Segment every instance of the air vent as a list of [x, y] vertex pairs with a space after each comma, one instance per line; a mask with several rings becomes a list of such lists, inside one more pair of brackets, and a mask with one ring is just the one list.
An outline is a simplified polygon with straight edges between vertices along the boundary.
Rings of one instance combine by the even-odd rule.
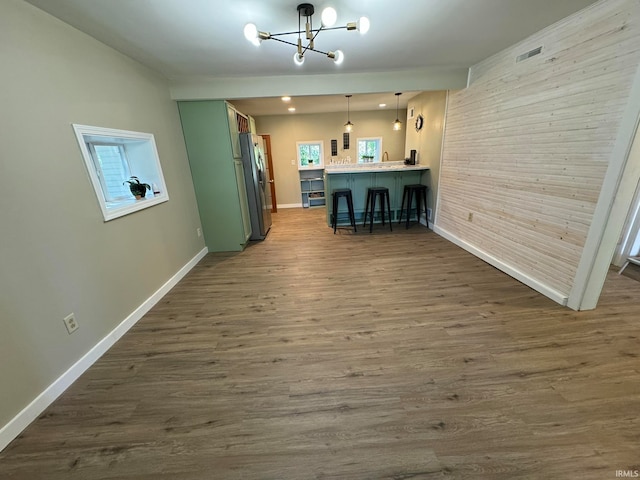
[[519, 55], [516, 59], [516, 63], [520, 62], [537, 55], [541, 53], [542, 49], [542, 46], [539, 47], [523, 54]]

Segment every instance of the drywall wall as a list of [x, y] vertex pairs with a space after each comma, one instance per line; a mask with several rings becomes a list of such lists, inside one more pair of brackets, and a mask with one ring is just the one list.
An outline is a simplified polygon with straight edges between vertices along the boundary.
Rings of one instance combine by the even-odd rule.
[[[441, 233], [490, 260], [496, 265], [560, 302], [566, 301], [571, 291], [633, 82], [640, 60], [640, 3], [636, 0], [607, 0], [598, 3], [549, 27], [471, 68], [469, 88], [451, 94], [449, 99], [441, 170], [437, 228]], [[517, 56], [542, 46], [541, 54], [516, 63]]]
[[[347, 121], [347, 113], [329, 113], [323, 114], [263, 116], [255, 118], [256, 128], [259, 134], [269, 134], [271, 138], [272, 157], [275, 174], [278, 206], [301, 206], [300, 183], [297, 162], [296, 142], [320, 140], [324, 141], [324, 150], [325, 164], [331, 160], [331, 139], [336, 139], [338, 143], [338, 154], [334, 159], [342, 159], [350, 156], [353, 163], [357, 162], [357, 138], [382, 137], [382, 151], [388, 152], [389, 161], [404, 161], [406, 124], [401, 131], [393, 131], [392, 126], [397, 112], [388, 110], [350, 112], [350, 120], [355, 126], [350, 135], [350, 148], [344, 151], [342, 142], [344, 125]], [[401, 119], [406, 118], [406, 111], [402, 110], [398, 113]]]
[[[407, 111], [406, 136], [405, 157], [409, 157], [412, 149], [416, 149], [418, 162], [430, 168], [427, 182], [429, 186], [428, 201], [429, 208], [433, 211], [430, 221], [434, 220], [436, 205], [442, 148], [443, 132], [447, 95], [447, 91], [435, 91], [433, 92], [424, 92], [409, 100]], [[419, 115], [423, 116], [424, 120], [422, 128], [418, 131], [415, 122]]]
[[[205, 246], [195, 233], [200, 223], [176, 104], [170, 98], [166, 81], [146, 68], [21, 0], [0, 1], [0, 62], [2, 69], [0, 132], [0, 223], [3, 232], [0, 244], [0, 316], [2, 323], [0, 346], [0, 429], [127, 317]], [[71, 124], [74, 123], [154, 133], [170, 198], [168, 202], [104, 223]], [[81, 327], [69, 336], [61, 319], [73, 311]]]

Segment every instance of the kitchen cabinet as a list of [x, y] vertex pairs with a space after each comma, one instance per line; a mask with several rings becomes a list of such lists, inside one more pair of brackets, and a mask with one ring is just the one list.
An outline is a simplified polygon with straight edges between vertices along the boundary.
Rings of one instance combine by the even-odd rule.
[[212, 101], [180, 101], [178, 105], [204, 237], [206, 245], [211, 252], [228, 251], [241, 251], [248, 241], [251, 234], [249, 211], [244, 178], [244, 169], [241, 158], [237, 117], [238, 112], [226, 102], [221, 100]]
[[[327, 194], [327, 198], [331, 198], [331, 190], [342, 188], [349, 188], [352, 192], [356, 222], [362, 223], [364, 219], [366, 196], [367, 188], [374, 186], [387, 187], [389, 191], [392, 217], [392, 221], [397, 221], [400, 213], [404, 185], [422, 183], [424, 172], [428, 171], [427, 167], [410, 169], [401, 167], [397, 169], [385, 169], [379, 168], [370, 170], [360, 169], [355, 169], [348, 171], [333, 172], [329, 169], [325, 169], [325, 186]], [[345, 206], [341, 205], [338, 214], [338, 225], [348, 225], [349, 221]], [[328, 201], [326, 210], [327, 224], [332, 226], [332, 202]]]
[[252, 131], [251, 128], [256, 128], [252, 118], [245, 115], [237, 111], [233, 105], [226, 103], [230, 137], [233, 157], [240, 160], [242, 156], [239, 133], [246, 133]]
[[239, 131], [237, 121], [237, 113], [234, 107], [233, 107], [227, 103], [227, 111], [229, 128], [229, 132], [231, 144], [233, 158], [240, 159], [241, 157], [241, 150], [239, 136]]

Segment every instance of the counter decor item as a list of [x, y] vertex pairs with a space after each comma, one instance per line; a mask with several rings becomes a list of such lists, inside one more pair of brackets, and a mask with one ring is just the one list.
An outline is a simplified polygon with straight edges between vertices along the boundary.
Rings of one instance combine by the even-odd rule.
[[130, 179], [122, 183], [128, 183], [130, 190], [132, 194], [136, 199], [140, 199], [145, 198], [147, 190], [151, 190], [151, 186], [146, 183], [141, 183], [137, 176], [131, 176]]

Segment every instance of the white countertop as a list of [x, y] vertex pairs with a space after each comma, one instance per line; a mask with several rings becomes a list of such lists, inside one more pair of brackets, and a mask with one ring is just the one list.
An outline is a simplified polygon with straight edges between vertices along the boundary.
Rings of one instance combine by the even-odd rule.
[[361, 173], [382, 172], [405, 171], [410, 171], [429, 170], [429, 167], [417, 164], [415, 165], [405, 165], [404, 162], [382, 162], [378, 163], [343, 164], [331, 164], [325, 165], [324, 169], [327, 174]]

